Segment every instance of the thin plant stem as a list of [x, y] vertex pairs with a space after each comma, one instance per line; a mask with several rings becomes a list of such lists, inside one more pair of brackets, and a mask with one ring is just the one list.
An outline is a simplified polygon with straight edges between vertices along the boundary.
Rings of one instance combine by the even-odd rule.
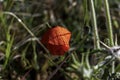
[[108, 35], [110, 42], [110, 46], [114, 46], [113, 39], [113, 34], [112, 25], [110, 13], [109, 8], [108, 0], [104, 0], [104, 3], [106, 15], [106, 20], [107, 24], [106, 22], [108, 30]]
[[90, 19], [89, 15], [88, 6], [88, 0], [83, 0], [83, 6], [85, 11], [83, 12], [85, 13], [84, 18], [84, 24], [88, 26], [89, 24]]
[[89, 52], [86, 53], [86, 59], [85, 57], [86, 61], [86, 64], [88, 69], [92, 68], [91, 67], [89, 61]]
[[31, 31], [23, 22], [20, 18], [17, 17], [14, 13], [10, 12], [1, 12], [4, 14], [10, 15], [17, 19], [20, 24], [22, 24], [23, 27], [27, 30], [30, 35], [34, 38], [36, 38], [36, 39], [36, 40], [44, 49], [48, 54], [49, 52], [46, 48], [40, 41], [38, 38], [37, 38], [36, 37]]
[[98, 49], [100, 48], [99, 37], [97, 27], [96, 15], [95, 12], [93, 0], [90, 0], [91, 8], [92, 18], [93, 24], [94, 34], [94, 38], [95, 48]]
[[35, 36], [28, 28], [23, 22], [23, 21], [14, 14], [11, 12], [3, 12], [3, 14], [7, 14], [12, 16], [18, 20], [23, 26], [30, 34], [32, 37], [36, 37]]
[[[110, 46], [114, 46], [113, 37], [112, 25], [110, 13], [109, 8], [108, 0], [104, 0], [105, 11], [106, 13], [106, 18], [108, 31], [108, 35], [110, 42]], [[116, 72], [115, 71], [115, 62], [113, 60], [112, 65], [112, 73]]]

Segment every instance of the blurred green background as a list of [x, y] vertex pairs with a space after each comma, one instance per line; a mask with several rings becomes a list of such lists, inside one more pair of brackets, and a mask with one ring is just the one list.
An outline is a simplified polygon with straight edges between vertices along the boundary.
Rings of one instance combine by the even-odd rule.
[[[64, 63], [60, 69], [55, 73], [50, 80], [119, 80], [120, 79], [120, 75], [119, 68], [120, 70], [119, 61], [115, 61], [114, 66], [114, 72], [112, 72], [113, 65], [112, 65], [110, 61], [111, 57], [108, 61], [106, 61], [106, 57], [110, 56], [104, 52], [102, 52], [98, 49], [95, 48], [94, 39], [94, 31], [93, 22], [92, 24], [93, 19], [91, 11], [91, 5], [90, 0], [0, 0], [0, 79], [3, 80], [48, 80], [50, 79], [48, 79], [63, 61], [66, 56], [70, 55], [70, 56]], [[36, 40], [41, 40], [41, 38], [44, 32], [51, 27], [56, 26], [59, 25], [64, 27], [71, 31], [72, 35], [70, 42], [70, 46], [71, 46], [70, 50], [63, 56], [53, 56], [46, 52], [45, 48]], [[110, 41], [108, 37], [108, 32], [106, 17], [106, 13], [104, 5], [105, 5], [104, 0], [93, 0], [96, 16], [97, 26], [99, 37], [100, 40], [104, 42], [105, 42], [108, 46]], [[120, 0], [108, 0], [109, 4], [110, 12], [110, 16], [112, 21], [112, 25], [114, 45], [119, 45], [120, 43], [119, 39], [120, 37]], [[99, 67], [100, 64], [106, 62], [106, 64], [107, 65], [103, 64]], [[101, 45], [100, 49], [103, 49]]]

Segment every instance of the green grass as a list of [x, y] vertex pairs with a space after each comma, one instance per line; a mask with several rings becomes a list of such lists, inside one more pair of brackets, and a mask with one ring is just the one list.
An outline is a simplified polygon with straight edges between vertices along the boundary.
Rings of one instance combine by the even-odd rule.
[[[21, 1], [7, 0], [2, 2], [0, 5], [0, 80], [43, 80], [80, 80], [116, 80], [120, 79], [120, 75], [119, 68], [120, 70], [119, 60], [107, 57], [111, 56], [103, 49], [104, 47], [100, 45], [100, 40], [111, 46], [119, 45], [120, 32], [119, 28], [120, 24], [119, 25], [120, 18], [119, 20], [120, 15], [119, 7], [116, 7], [120, 4], [119, 0], [114, 1], [106, 0], [103, 1], [99, 0], [80, 0], [76, 1], [72, 0], [43, 0], [38, 1], [34, 0], [28, 1], [30, 0]], [[40, 41], [43, 34], [47, 29], [51, 28], [57, 25], [59, 25], [64, 27], [71, 31], [72, 35], [70, 42], [70, 49], [65, 55], [61, 56], [55, 56], [51, 55], [47, 49]]]

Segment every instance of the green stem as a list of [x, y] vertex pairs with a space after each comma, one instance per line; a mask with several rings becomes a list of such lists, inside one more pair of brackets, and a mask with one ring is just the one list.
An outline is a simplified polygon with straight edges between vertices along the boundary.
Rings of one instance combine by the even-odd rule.
[[3, 12], [3, 14], [7, 14], [12, 16], [18, 20], [23, 26], [30, 34], [32, 37], [36, 37], [35, 36], [29, 29], [22, 21], [21, 19], [16, 16], [16, 15], [11, 12]]
[[[108, 35], [110, 42], [110, 46], [114, 46], [113, 40], [113, 36], [112, 25], [110, 14], [109, 7], [108, 0], [104, 0], [105, 9], [106, 13], [106, 18], [108, 30]], [[116, 72], [115, 71], [115, 62], [113, 60], [112, 65], [112, 73]]]
[[95, 48], [98, 49], [100, 48], [99, 37], [97, 27], [96, 15], [95, 12], [93, 0], [90, 0], [91, 7], [92, 19], [93, 23], [94, 35]]
[[86, 64], [88, 69], [92, 68], [91, 67], [89, 61], [89, 50], [86, 54]]
[[114, 46], [113, 40], [113, 36], [112, 25], [110, 14], [109, 7], [108, 0], [104, 0], [105, 10], [106, 14], [106, 18], [108, 31], [108, 36], [110, 40], [110, 46]]
[[90, 17], [89, 17], [88, 4], [88, 0], [83, 0], [84, 14], [85, 12], [84, 19], [84, 24], [88, 26], [89, 24]]
[[4, 14], [10, 15], [17, 19], [18, 20], [20, 24], [22, 24], [23, 27], [27, 30], [29, 34], [33, 37], [37, 39], [36, 41], [44, 48], [47, 53], [49, 53], [47, 49], [45, 47], [40, 41], [38, 38], [36, 38], [36, 37], [30, 30], [23, 22], [20, 18], [17, 17], [14, 13], [10, 12], [1, 12]]

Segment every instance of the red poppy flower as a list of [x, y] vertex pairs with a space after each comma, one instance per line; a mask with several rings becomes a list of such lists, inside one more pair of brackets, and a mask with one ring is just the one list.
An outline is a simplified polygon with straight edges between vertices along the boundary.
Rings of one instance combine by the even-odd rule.
[[50, 29], [46, 32], [45, 33], [42, 38], [41, 41], [46, 47], [50, 52], [52, 55], [64, 55], [64, 53], [68, 51], [70, 47], [69, 44], [70, 39], [71, 35], [71, 32], [64, 28], [60, 26], [56, 26], [56, 27]]

